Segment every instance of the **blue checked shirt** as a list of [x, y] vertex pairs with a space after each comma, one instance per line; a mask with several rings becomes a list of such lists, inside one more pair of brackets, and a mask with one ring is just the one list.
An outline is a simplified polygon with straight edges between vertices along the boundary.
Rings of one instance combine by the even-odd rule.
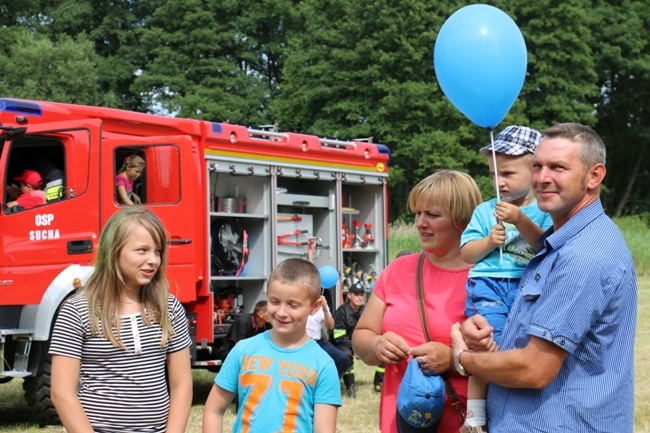
[[580, 211], [555, 232], [551, 229], [545, 233], [541, 250], [530, 262], [523, 275], [517, 296], [503, 332], [500, 350], [525, 347], [531, 335], [550, 341], [568, 352], [557, 377], [543, 389], [512, 389], [490, 384], [488, 395], [489, 432], [494, 433], [551, 432], [574, 432], [631, 433], [633, 429], [634, 397], [634, 345], [637, 309], [637, 286], [634, 265], [631, 255], [617, 227], [604, 213], [601, 202], [597, 201]]

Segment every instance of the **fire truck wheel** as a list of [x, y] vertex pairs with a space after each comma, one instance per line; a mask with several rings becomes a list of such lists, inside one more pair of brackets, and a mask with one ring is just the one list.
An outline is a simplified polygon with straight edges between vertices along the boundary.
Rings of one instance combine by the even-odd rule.
[[52, 367], [51, 356], [48, 354], [49, 342], [35, 342], [34, 345], [38, 345], [39, 366], [36, 375], [32, 376], [26, 377], [23, 384], [23, 388], [28, 406], [37, 423], [41, 426], [60, 424], [60, 420], [54, 407], [51, 400], [51, 371]]

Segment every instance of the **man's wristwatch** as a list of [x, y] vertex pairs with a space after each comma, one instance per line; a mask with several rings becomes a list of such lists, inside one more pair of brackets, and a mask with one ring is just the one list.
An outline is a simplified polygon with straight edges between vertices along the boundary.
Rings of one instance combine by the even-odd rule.
[[468, 374], [464, 368], [460, 363], [460, 356], [463, 352], [467, 352], [468, 351], [462, 349], [458, 349], [455, 351], [454, 358], [454, 368], [456, 372], [465, 377], [470, 376], [470, 374]]

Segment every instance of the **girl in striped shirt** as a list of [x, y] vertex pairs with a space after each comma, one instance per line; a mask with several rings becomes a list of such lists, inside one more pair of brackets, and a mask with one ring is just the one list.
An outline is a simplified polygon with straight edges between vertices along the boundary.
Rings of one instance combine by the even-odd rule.
[[84, 288], [64, 303], [55, 324], [49, 352], [52, 356], [52, 401], [67, 432], [113, 432], [185, 432], [192, 398], [192, 384], [189, 349], [190, 341], [183, 305], [170, 293], [165, 274], [167, 259], [167, 242], [165, 229], [160, 221], [151, 211], [137, 207], [128, 207], [117, 212], [108, 221], [100, 237], [94, 270]]

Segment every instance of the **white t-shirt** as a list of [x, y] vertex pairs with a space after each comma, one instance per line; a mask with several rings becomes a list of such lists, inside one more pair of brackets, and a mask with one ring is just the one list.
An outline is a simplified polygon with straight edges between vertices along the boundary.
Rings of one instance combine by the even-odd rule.
[[323, 308], [321, 307], [315, 314], [308, 317], [306, 328], [307, 333], [309, 337], [315, 340], [320, 340], [322, 336], [322, 328], [324, 320], [325, 320]]

